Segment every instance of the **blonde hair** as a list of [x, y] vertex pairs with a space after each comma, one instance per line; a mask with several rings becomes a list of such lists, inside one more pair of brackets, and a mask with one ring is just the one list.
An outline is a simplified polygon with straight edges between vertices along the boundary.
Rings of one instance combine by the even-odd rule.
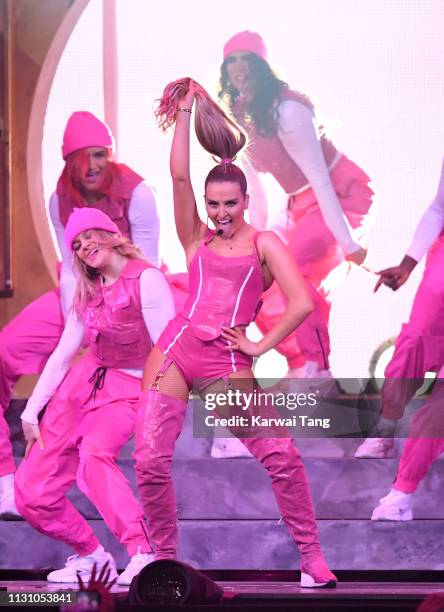
[[[97, 295], [100, 284], [100, 271], [85, 264], [74, 251], [73, 256], [73, 270], [77, 280], [77, 286], [73, 304], [73, 310], [77, 315], [81, 315], [88, 303]], [[108, 248], [112, 248], [120, 255], [129, 259], [138, 259], [146, 261], [140, 249], [127, 238], [122, 235], [98, 229], [93, 229], [92, 231], [97, 238], [98, 245]]]
[[[247, 143], [247, 138], [243, 130], [229, 117], [225, 113], [202, 86], [195, 82], [195, 127], [196, 135], [201, 146], [213, 156], [219, 159], [219, 163], [210, 172], [205, 182], [205, 186], [210, 182], [234, 181], [240, 184], [242, 192], [246, 194], [246, 177], [240, 168], [232, 163], [238, 154]], [[164, 131], [173, 125], [177, 114], [181, 99], [185, 96], [188, 91], [190, 83], [190, 78], [182, 78], [168, 84], [165, 88], [155, 113], [159, 125]]]

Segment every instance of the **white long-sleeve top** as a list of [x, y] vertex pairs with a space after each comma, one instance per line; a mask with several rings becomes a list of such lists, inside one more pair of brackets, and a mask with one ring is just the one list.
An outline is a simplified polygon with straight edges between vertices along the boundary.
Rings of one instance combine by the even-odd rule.
[[[36, 424], [38, 423], [38, 414], [55, 393], [57, 389], [69, 370], [72, 360], [82, 345], [85, 332], [84, 324], [72, 310], [69, 315], [62, 335], [58, 345], [48, 360], [21, 417], [25, 421]], [[142, 312], [146, 327], [153, 343], [157, 342], [158, 338], [168, 322], [174, 315], [174, 304], [170, 288], [163, 274], [157, 268], [146, 268], [140, 276], [140, 287]], [[134, 376], [142, 377], [142, 370], [134, 370], [124, 369], [124, 371]]]
[[[159, 241], [159, 220], [154, 192], [145, 182], [142, 182], [133, 189], [128, 212], [132, 242], [137, 245], [150, 263], [157, 267], [159, 263], [158, 245]], [[56, 192], [50, 197], [49, 206], [49, 211], [52, 224], [54, 228], [62, 259], [62, 266], [60, 280], [60, 289], [62, 310], [66, 322], [75, 295], [76, 281], [72, 269], [72, 253], [65, 243], [64, 237], [65, 229], [60, 219], [59, 208], [59, 200]]]
[[312, 111], [305, 105], [294, 100], [285, 100], [278, 105], [278, 135], [286, 150], [305, 175], [316, 196], [324, 221], [346, 255], [357, 251], [360, 247], [353, 239], [351, 230], [332, 184], [322, 151], [319, 133]]
[[407, 250], [407, 254], [418, 262], [425, 255], [444, 228], [444, 157], [443, 159], [440, 178], [436, 195], [432, 202], [423, 215], [416, 229], [412, 242]]

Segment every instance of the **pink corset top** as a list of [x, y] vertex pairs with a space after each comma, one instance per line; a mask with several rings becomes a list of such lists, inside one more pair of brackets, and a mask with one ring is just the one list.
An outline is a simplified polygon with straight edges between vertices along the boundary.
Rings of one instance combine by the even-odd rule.
[[180, 315], [185, 318], [200, 339], [209, 341], [219, 337], [224, 326], [231, 327], [242, 325], [247, 325], [254, 320], [261, 305], [261, 296], [264, 290], [264, 278], [256, 247], [257, 233], [254, 237], [254, 251], [251, 255], [228, 257], [219, 255], [208, 248], [207, 243], [214, 232], [209, 232], [198, 248], [191, 262], [189, 272], [189, 296]]

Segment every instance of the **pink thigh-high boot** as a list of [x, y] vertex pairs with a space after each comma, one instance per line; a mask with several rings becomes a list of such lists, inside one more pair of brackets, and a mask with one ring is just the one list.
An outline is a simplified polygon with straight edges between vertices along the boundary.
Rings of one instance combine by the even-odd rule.
[[155, 550], [155, 559], [175, 558], [177, 549], [177, 508], [171, 472], [172, 460], [175, 444], [182, 428], [187, 406], [186, 402], [152, 389], [143, 394], [139, 406], [136, 429], [136, 449], [134, 455], [136, 463], [136, 475], [139, 492], [147, 520], [151, 542]]
[[441, 235], [429, 253], [423, 277], [415, 297], [408, 323], [403, 326], [396, 343], [394, 356], [385, 370], [385, 380], [382, 390], [382, 416], [391, 419], [400, 419], [404, 412], [405, 407], [422, 383], [425, 372], [438, 369], [444, 361], [444, 235]]
[[13, 386], [22, 375], [41, 374], [49, 355], [53, 352], [59, 341], [64, 327], [64, 322], [60, 304], [59, 291], [55, 290], [41, 296], [26, 307], [0, 331], [0, 476], [14, 472], [15, 466], [12, 456], [12, 449], [9, 439], [9, 429], [5, 420], [3, 413], [8, 407], [11, 398]]
[[143, 513], [116, 461], [122, 447], [133, 434], [140, 391], [140, 380], [117, 370], [107, 369], [103, 388], [98, 389], [95, 397], [88, 399], [91, 392], [91, 385], [88, 381], [98, 366], [91, 356], [87, 355], [74, 366], [61, 385], [46, 411], [41, 427], [44, 449], [34, 445], [27, 459], [22, 462], [16, 474], [16, 503], [22, 514], [32, 526], [49, 536], [63, 541], [73, 547], [77, 554], [83, 556], [91, 554], [97, 547], [99, 543], [90, 526], [65, 496], [68, 490], [76, 480], [81, 489], [97, 507], [112, 533], [127, 549], [130, 556], [140, 552], [150, 552], [150, 547], [146, 540], [142, 525]]
[[279, 510], [292, 538], [299, 548], [301, 555], [301, 586], [312, 587], [334, 587], [336, 583], [336, 578], [328, 568], [321, 549], [313, 506], [304, 468], [300, 455], [291, 438], [242, 438], [241, 441], [266, 469], [271, 479], [273, 490]]

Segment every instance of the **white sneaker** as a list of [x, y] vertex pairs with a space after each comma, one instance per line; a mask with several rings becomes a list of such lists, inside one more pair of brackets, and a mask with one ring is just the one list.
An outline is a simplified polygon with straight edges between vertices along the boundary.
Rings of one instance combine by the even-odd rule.
[[396, 451], [393, 438], [367, 438], [356, 450], [354, 454], [354, 458], [392, 458], [396, 456]]
[[145, 566], [154, 561], [154, 553], [143, 553], [139, 552], [132, 556], [125, 570], [122, 572], [117, 580], [117, 584], [124, 586], [130, 585], [134, 577], [138, 575]]
[[59, 583], [77, 583], [77, 574], [79, 574], [83, 581], [89, 581], [95, 563], [96, 565], [96, 576], [107, 561], [110, 572], [109, 580], [112, 580], [118, 576], [114, 560], [111, 554], [105, 551], [100, 544], [95, 551], [89, 555], [85, 556], [73, 555], [68, 558], [64, 568], [50, 572], [47, 577], [47, 581]]
[[252, 457], [252, 455], [245, 445], [237, 438], [214, 438], [211, 450], [211, 457], [216, 458], [250, 457]]
[[13, 520], [21, 517], [15, 505], [14, 492], [14, 474], [9, 474], [0, 478], [0, 518], [4, 520]]
[[410, 521], [413, 517], [410, 499], [411, 495], [392, 488], [388, 495], [380, 499], [380, 503], [373, 511], [371, 518], [372, 521]]

